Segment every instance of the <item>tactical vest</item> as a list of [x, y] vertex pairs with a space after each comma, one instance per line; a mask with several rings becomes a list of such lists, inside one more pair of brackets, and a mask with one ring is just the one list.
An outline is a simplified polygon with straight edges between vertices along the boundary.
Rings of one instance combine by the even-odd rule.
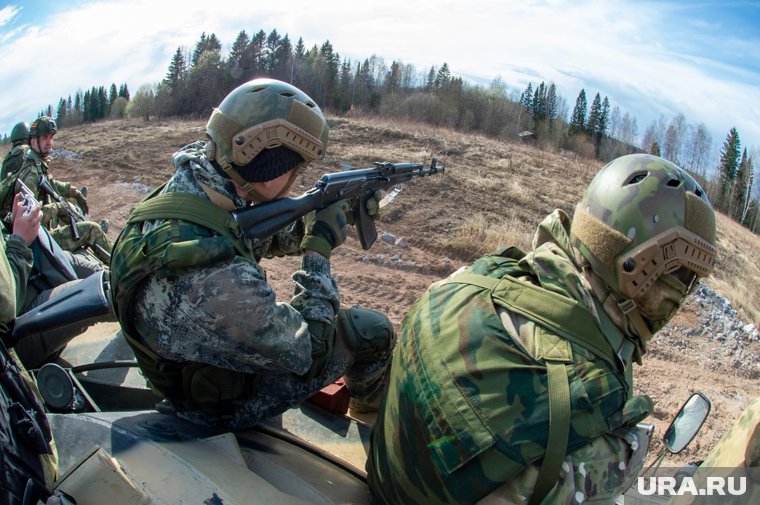
[[2, 164], [2, 168], [0, 171], [0, 179], [7, 177], [7, 176], [17, 174], [23, 165], [31, 149], [28, 145], [20, 145], [12, 148], [5, 157]]
[[[230, 415], [251, 395], [255, 387], [255, 376], [205, 364], [188, 362], [182, 363], [161, 358], [147, 345], [133, 324], [133, 300], [136, 290], [145, 279], [155, 274], [175, 276], [191, 268], [227, 261], [238, 255], [256, 262], [254, 255], [241, 239], [242, 234], [237, 223], [232, 216], [205, 198], [184, 192], [157, 193], [163, 188], [159, 188], [132, 211], [125, 227], [114, 245], [110, 274], [113, 303], [125, 337], [135, 353], [140, 368], [154, 392], [170, 401], [177, 410], [199, 410], [223, 417]], [[145, 221], [162, 220], [162, 224], [144, 234], [141, 230]]]
[[0, 503], [9, 504], [34, 503], [43, 502], [50, 496], [48, 485], [56, 478], [57, 468], [57, 458], [51, 447], [52, 435], [44, 410], [37, 397], [23, 376], [19, 367], [6, 348], [4, 343], [0, 342]]
[[[625, 373], [612, 348], [588, 309], [569, 297], [519, 279], [533, 274], [518, 262], [525, 255], [514, 247], [497, 256], [485, 256], [461, 273], [433, 285], [412, 308], [402, 326], [403, 336], [397, 345], [384, 412], [393, 412], [392, 419], [381, 415], [373, 431], [373, 452], [368, 463], [368, 478], [371, 490], [386, 504], [422, 500], [415, 489], [428, 489], [424, 503], [475, 503], [517, 475], [528, 465], [543, 460], [531, 503], [538, 503], [556, 483], [565, 456], [596, 438], [622, 427], [632, 426], [648, 414], [650, 405], [640, 397], [630, 399], [632, 387], [630, 374]], [[496, 308], [500, 307], [536, 322], [537, 354], [534, 358], [505, 329]], [[572, 353], [575, 345], [592, 352], [599, 359], [576, 363]], [[406, 452], [425, 453], [422, 460], [405, 458]], [[410, 409], [414, 419], [405, 419], [405, 409]], [[435, 498], [443, 492], [451, 498]]]

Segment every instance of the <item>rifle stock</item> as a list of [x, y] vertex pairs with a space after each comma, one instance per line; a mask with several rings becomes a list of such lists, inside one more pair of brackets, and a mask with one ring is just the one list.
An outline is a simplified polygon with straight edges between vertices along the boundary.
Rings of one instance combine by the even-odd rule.
[[384, 190], [410, 179], [444, 172], [444, 167], [437, 165], [434, 157], [429, 168], [424, 168], [423, 163], [400, 163], [376, 162], [373, 168], [351, 170], [323, 175], [316, 183], [314, 187], [300, 196], [284, 198], [255, 205], [232, 212], [232, 216], [238, 223], [243, 233], [253, 240], [255, 244], [259, 244], [284, 227], [312, 211], [318, 211], [340, 200], [345, 199], [353, 202], [354, 221], [361, 244], [364, 249], [369, 249], [376, 239], [377, 234], [373, 218], [368, 213], [366, 204], [376, 190]]

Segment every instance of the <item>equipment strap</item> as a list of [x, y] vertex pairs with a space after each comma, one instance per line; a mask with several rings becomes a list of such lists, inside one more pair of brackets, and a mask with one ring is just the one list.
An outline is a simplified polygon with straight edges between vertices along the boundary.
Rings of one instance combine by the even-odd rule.
[[571, 412], [569, 382], [564, 362], [547, 361], [549, 404], [549, 428], [546, 451], [539, 471], [529, 505], [539, 505], [545, 497], [557, 483], [562, 465], [567, 451]]
[[522, 315], [553, 331], [564, 338], [589, 350], [598, 357], [605, 360], [616, 370], [620, 369], [613, 348], [599, 329], [595, 319], [587, 308], [572, 299], [509, 276], [499, 279], [476, 274], [463, 274], [452, 277], [448, 282], [474, 285], [491, 291], [493, 299], [509, 310]]
[[155, 220], [178, 219], [202, 226], [224, 236], [231, 236], [237, 238], [233, 242], [236, 249], [241, 255], [248, 256], [249, 254], [239, 241], [242, 234], [238, 224], [231, 215], [206, 198], [186, 192], [171, 192], [160, 194], [145, 200], [136, 207], [129, 216], [127, 224]]

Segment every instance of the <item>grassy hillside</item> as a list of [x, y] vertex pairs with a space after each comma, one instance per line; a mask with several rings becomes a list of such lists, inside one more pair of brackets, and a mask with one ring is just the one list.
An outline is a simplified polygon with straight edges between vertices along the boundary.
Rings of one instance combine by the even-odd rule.
[[[347, 165], [354, 167], [370, 166], [373, 161], [398, 161], [427, 162], [434, 155], [448, 166], [445, 175], [411, 183], [380, 220], [422, 249], [462, 262], [466, 262], [500, 245], [513, 244], [528, 249], [535, 226], [547, 214], [557, 207], [571, 213], [589, 181], [602, 165], [593, 160], [544, 152], [530, 146], [506, 143], [481, 136], [418, 124], [368, 118], [330, 118], [331, 131], [327, 157], [304, 172], [294, 191], [306, 190], [323, 172], [337, 170]], [[176, 149], [203, 136], [204, 121], [141, 122], [124, 120], [84, 125], [62, 130], [56, 138], [56, 147], [81, 155], [76, 171], [87, 169], [89, 177], [111, 182], [122, 181], [153, 187], [171, 176], [169, 158]], [[740, 312], [743, 318], [760, 326], [760, 301], [756, 286], [760, 285], [760, 239], [724, 216], [718, 215], [719, 260], [717, 270], [707, 283], [728, 298]], [[67, 162], [62, 160], [53, 165], [66, 169]], [[126, 217], [126, 209], [118, 214]]]

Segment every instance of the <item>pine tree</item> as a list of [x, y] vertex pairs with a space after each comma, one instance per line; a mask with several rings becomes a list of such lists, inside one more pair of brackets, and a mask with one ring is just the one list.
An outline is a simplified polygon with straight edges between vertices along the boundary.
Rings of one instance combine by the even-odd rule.
[[729, 208], [731, 201], [730, 194], [736, 180], [738, 168], [740, 151], [740, 141], [738, 132], [734, 126], [729, 132], [722, 146], [719, 164], [720, 178], [720, 191], [718, 207], [725, 212], [730, 212]]
[[227, 67], [227, 71], [230, 77], [231, 82], [235, 85], [239, 84], [247, 80], [248, 76], [244, 74], [245, 67], [244, 62], [245, 52], [250, 40], [245, 30], [241, 30], [232, 45], [226, 63]]
[[586, 126], [586, 122], [587, 102], [585, 89], [582, 89], [577, 97], [575, 106], [572, 113], [569, 125], [569, 133], [572, 134], [585, 132]]
[[528, 86], [526, 88], [523, 92], [520, 99], [520, 103], [526, 111], [531, 111], [533, 107], [533, 92], [532, 83], [529, 82]]
[[166, 75], [163, 81], [169, 94], [168, 112], [171, 114], [179, 114], [184, 112], [185, 102], [185, 86], [188, 75], [188, 71], [186, 61], [180, 47], [178, 47], [172, 59]]
[[426, 92], [432, 92], [434, 88], [435, 84], [435, 80], [436, 72], [435, 66], [431, 66], [431, 67], [427, 75], [425, 89]]
[[585, 132], [593, 139], [595, 138], [598, 127], [599, 122], [599, 118], [601, 114], [601, 98], [599, 93], [596, 94], [589, 110], [588, 118], [586, 123]]
[[449, 82], [451, 79], [451, 75], [448, 64], [445, 61], [438, 71], [435, 78], [434, 85], [435, 89], [439, 90], [444, 89], [448, 86]]
[[735, 220], [741, 222], [742, 218], [745, 213], [746, 206], [751, 196], [750, 192], [751, 186], [749, 186], [750, 181], [749, 162], [746, 146], [743, 151], [736, 175], [736, 179], [733, 192], [732, 213]]

